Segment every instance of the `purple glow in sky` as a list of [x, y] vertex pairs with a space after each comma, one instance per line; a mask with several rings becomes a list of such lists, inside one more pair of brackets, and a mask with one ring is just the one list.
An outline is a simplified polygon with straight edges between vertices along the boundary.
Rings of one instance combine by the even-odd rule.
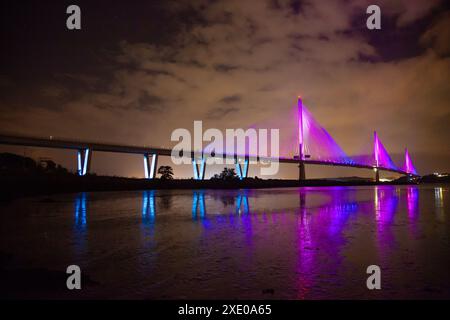
[[354, 163], [331, 136], [318, 122], [304, 104], [302, 107], [302, 118], [303, 132], [301, 135], [303, 138], [303, 147], [304, 157], [309, 155], [311, 160], [316, 160], [328, 162], [348, 163], [349, 164]]
[[374, 158], [375, 162], [372, 164], [377, 167], [381, 167], [391, 169], [398, 170], [397, 166], [395, 165], [384, 146], [378, 137], [376, 130], [374, 133]]
[[404, 171], [410, 174], [412, 174], [416, 175], [417, 173], [415, 166], [413, 164], [407, 148], [405, 150], [405, 160], [403, 168]]

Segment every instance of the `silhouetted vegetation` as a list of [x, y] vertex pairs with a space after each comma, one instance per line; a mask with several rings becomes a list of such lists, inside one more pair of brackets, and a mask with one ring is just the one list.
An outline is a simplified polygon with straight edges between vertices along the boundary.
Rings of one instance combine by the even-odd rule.
[[422, 177], [420, 181], [423, 183], [450, 183], [450, 174], [446, 173], [445, 174], [441, 174], [437, 175], [436, 174], [426, 175]]
[[173, 170], [171, 166], [160, 166], [158, 170], [158, 174], [162, 175], [161, 176], [160, 178], [163, 180], [172, 180], [174, 175]]
[[238, 180], [238, 178], [234, 168], [224, 168], [222, 172], [220, 174], [216, 174], [210, 179], [215, 180], [229, 181]]
[[31, 174], [29, 175], [38, 174], [70, 174], [68, 170], [50, 159], [42, 159], [38, 162], [31, 158], [9, 153], [0, 153], [0, 174]]

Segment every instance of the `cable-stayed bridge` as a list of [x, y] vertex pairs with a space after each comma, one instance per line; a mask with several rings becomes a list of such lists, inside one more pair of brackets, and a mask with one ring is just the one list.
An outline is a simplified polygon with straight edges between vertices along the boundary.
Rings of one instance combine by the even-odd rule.
[[[405, 148], [404, 164], [399, 167], [395, 164], [375, 131], [373, 142], [372, 155], [359, 159], [348, 156], [332, 137], [318, 122], [298, 97], [298, 133], [296, 153], [293, 157], [276, 157], [234, 153], [232, 154], [218, 151], [213, 154], [214, 157], [232, 159], [235, 164], [237, 173], [240, 179], [247, 178], [250, 161], [278, 161], [282, 163], [293, 163], [299, 166], [299, 180], [305, 179], [305, 165], [309, 164], [316, 165], [337, 166], [369, 169], [375, 171], [375, 180], [379, 182], [379, 171], [382, 170], [410, 176], [418, 176], [409, 153]], [[77, 174], [83, 176], [89, 173], [90, 165], [93, 152], [108, 152], [138, 154], [143, 154], [145, 179], [153, 179], [156, 175], [158, 156], [172, 156], [172, 149], [155, 147], [127, 145], [90, 141], [81, 141], [50, 137], [46, 138], [5, 134], [0, 134], [0, 144], [77, 150]], [[190, 158], [193, 166], [193, 177], [197, 180], [203, 180], [205, 176], [207, 154], [203, 151], [182, 150], [181, 156]]]

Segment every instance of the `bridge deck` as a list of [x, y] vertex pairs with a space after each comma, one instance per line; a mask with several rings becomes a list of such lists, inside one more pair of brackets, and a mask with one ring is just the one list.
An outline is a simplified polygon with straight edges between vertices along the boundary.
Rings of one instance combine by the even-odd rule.
[[[0, 135], [0, 144], [9, 145], [15, 145], [47, 148], [68, 149], [78, 150], [88, 148], [95, 151], [121, 153], [142, 154], [148, 153], [169, 156], [172, 154], [172, 149], [158, 147], [146, 146], [122, 145], [91, 141], [81, 141], [66, 139], [47, 137], [49, 138], [11, 135]], [[373, 170], [373, 166], [355, 163], [344, 163], [306, 159], [302, 161], [306, 164], [334, 166], [360, 168]], [[282, 157], [278, 158], [270, 157], [265, 157], [249, 156], [249, 159], [255, 161], [278, 161], [282, 163], [299, 163], [299, 159]], [[402, 170], [380, 167], [377, 169], [402, 174], [408, 174]], [[222, 158], [244, 157], [246, 155], [240, 155], [216, 154], [215, 157]], [[201, 156], [201, 152], [185, 151], [184, 155], [189, 157], [196, 156]]]

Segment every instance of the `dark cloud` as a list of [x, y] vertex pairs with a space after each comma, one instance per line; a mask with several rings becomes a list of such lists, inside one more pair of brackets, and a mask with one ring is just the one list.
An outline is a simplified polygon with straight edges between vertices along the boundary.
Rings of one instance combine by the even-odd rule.
[[137, 102], [137, 109], [144, 111], [161, 111], [163, 107], [163, 100], [160, 96], [152, 95], [145, 91], [143, 91], [139, 98]]
[[223, 72], [225, 73], [238, 69], [239, 67], [234, 65], [224, 64], [215, 64], [214, 67], [215, 70], [219, 72]]
[[217, 107], [209, 111], [207, 115], [209, 119], [218, 120], [218, 119], [222, 119], [225, 117], [235, 113], [239, 112], [239, 108], [232, 106], [219, 106], [221, 107]]
[[423, 34], [420, 39], [421, 44], [426, 47], [432, 47], [435, 52], [440, 55], [444, 57], [450, 57], [450, 10], [441, 14], [434, 20], [432, 25]]
[[219, 100], [219, 102], [222, 102], [228, 104], [232, 104], [237, 103], [241, 101], [242, 101], [242, 96], [237, 94], [229, 96], [227, 96], [224, 97]]

